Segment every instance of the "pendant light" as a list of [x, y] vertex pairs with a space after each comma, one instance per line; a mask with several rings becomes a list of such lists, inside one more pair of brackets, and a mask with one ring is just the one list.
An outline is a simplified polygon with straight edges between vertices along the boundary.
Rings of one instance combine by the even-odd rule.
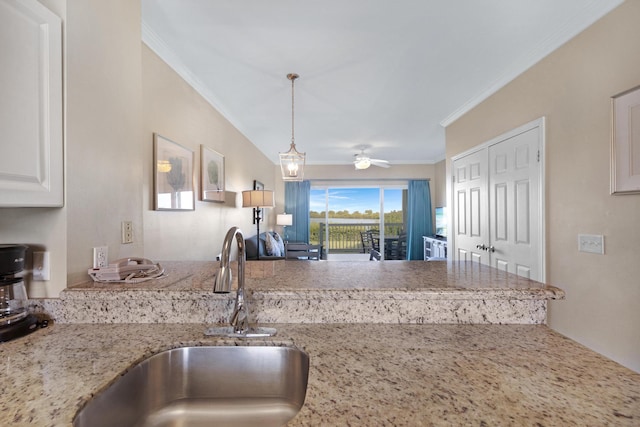
[[299, 78], [299, 74], [291, 73], [286, 76], [291, 82], [292, 104], [292, 130], [291, 143], [289, 151], [284, 153], [279, 153], [282, 177], [283, 181], [303, 181], [306, 153], [301, 153], [296, 150], [294, 134], [294, 85], [295, 79]]

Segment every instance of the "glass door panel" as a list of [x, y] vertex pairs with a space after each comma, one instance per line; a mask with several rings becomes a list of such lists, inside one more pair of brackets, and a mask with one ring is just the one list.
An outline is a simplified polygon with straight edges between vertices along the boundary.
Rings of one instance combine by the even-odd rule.
[[[328, 259], [341, 258], [347, 254], [355, 255], [351, 259], [369, 259], [370, 249], [378, 250], [384, 259], [403, 259], [392, 240], [398, 241], [406, 228], [406, 188], [383, 188], [377, 187], [312, 187], [310, 205], [310, 243], [323, 245], [323, 254], [327, 254]], [[356, 258], [355, 254], [363, 254]]]
[[384, 259], [389, 260], [401, 260], [406, 259], [406, 216], [407, 190], [399, 188], [384, 188], [383, 193], [384, 224], [383, 228], [384, 242]]

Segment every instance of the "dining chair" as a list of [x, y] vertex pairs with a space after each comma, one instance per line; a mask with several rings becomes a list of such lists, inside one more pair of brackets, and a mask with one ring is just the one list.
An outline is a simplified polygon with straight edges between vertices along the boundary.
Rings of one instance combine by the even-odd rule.
[[360, 232], [362, 244], [362, 253], [369, 253], [369, 252], [372, 248], [373, 250], [371, 237], [368, 232], [368, 231], [362, 231]]
[[372, 249], [378, 252], [380, 251], [380, 240], [379, 235], [375, 236], [374, 235], [372, 230], [368, 230], [367, 233], [368, 233], [371, 244]]

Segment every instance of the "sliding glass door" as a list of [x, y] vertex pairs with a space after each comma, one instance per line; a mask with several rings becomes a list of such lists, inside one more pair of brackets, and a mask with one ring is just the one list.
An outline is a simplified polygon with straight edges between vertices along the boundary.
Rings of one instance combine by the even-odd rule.
[[310, 244], [322, 244], [324, 253], [331, 259], [347, 258], [347, 254], [352, 259], [369, 259], [372, 249], [381, 255], [381, 259], [401, 259], [402, 251], [392, 251], [393, 239], [399, 240], [406, 228], [406, 187], [399, 186], [387, 187], [375, 186], [321, 187], [312, 185], [310, 204]]

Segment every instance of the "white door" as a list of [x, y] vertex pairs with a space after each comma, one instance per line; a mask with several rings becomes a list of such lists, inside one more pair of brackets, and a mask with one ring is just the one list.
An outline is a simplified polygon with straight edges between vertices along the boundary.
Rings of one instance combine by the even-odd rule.
[[497, 143], [489, 146], [489, 201], [490, 235], [489, 246], [490, 262], [493, 267], [539, 281], [542, 279], [541, 275], [540, 242], [538, 238], [541, 224], [538, 202], [540, 198], [540, 170], [538, 156], [540, 149], [540, 128], [536, 127]]
[[505, 134], [453, 160], [453, 197], [454, 259], [475, 261], [538, 281], [544, 280], [543, 187], [542, 149], [544, 130], [544, 120], [540, 119]]
[[488, 197], [487, 193], [488, 177], [488, 161], [486, 149], [481, 149], [454, 161], [453, 166], [454, 192], [453, 224], [455, 245], [455, 254], [451, 254], [454, 260], [472, 261], [489, 264], [489, 253], [479, 248], [489, 242], [488, 219]]

